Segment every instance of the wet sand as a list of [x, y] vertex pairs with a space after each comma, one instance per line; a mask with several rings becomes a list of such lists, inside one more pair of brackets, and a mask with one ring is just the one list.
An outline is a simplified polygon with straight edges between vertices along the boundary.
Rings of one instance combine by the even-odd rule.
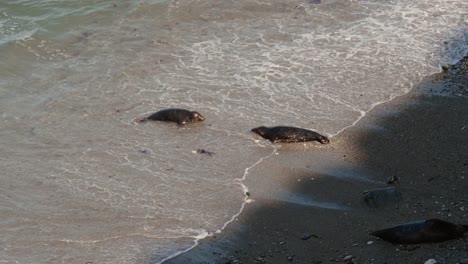
[[[353, 127], [334, 137], [328, 146], [317, 143], [283, 145], [278, 148], [278, 153], [253, 169], [244, 183], [248, 186], [253, 203], [247, 204], [242, 214], [221, 233], [202, 240], [196, 248], [164, 263], [421, 263], [433, 258], [440, 263], [468, 263], [468, 233], [464, 238], [431, 244], [399, 245], [387, 242], [368, 235], [371, 231], [413, 221], [436, 218], [456, 223], [468, 223], [468, 56], [459, 63], [440, 73], [428, 77], [409, 93], [376, 107]], [[365, 202], [363, 192], [367, 190], [394, 187], [397, 191], [387, 197], [371, 199]], [[397, 176], [400, 181], [394, 185], [386, 184], [387, 178]], [[441, 92], [452, 96], [440, 96]]]

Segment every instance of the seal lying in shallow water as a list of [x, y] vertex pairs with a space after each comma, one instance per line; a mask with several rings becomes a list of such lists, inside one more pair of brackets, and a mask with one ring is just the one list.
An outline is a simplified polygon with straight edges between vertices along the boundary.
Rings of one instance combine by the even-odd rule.
[[429, 243], [440, 242], [461, 237], [468, 231], [468, 225], [459, 225], [437, 219], [431, 219], [427, 220], [400, 225], [385, 229], [371, 232], [370, 235], [378, 237], [382, 239], [393, 243], [404, 244]]
[[293, 127], [284, 126], [268, 127], [260, 126], [262, 127], [253, 128], [251, 131], [274, 143], [281, 142], [290, 143], [297, 142], [318, 141], [323, 144], [327, 144], [330, 142], [328, 138], [313, 131], [305, 129]]
[[167, 109], [156, 112], [142, 119], [138, 119], [135, 121], [139, 122], [154, 121], [158, 121], [175, 122], [180, 125], [183, 125], [187, 123], [191, 123], [204, 121], [205, 119], [201, 114], [195, 111], [191, 111], [183, 109], [170, 108], [172, 109]]

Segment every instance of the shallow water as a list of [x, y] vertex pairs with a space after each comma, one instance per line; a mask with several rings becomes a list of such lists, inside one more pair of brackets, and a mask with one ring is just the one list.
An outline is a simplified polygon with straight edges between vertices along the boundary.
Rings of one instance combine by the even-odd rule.
[[[467, 4], [465, 0], [442, 1], [368, 1], [330, 0], [317, 4], [301, 1], [101, 1], [46, 1], [20, 0], [0, 3], [0, 154], [1, 236], [0, 259], [14, 263], [138, 263], [157, 262], [192, 246], [195, 240], [222, 229], [241, 209], [246, 199], [242, 178], [261, 176], [248, 174], [250, 167], [258, 166], [275, 151], [272, 145], [252, 134], [249, 129], [262, 125], [286, 125], [306, 127], [332, 136], [352, 125], [375, 105], [405, 93], [425, 75], [438, 71], [440, 63], [452, 63], [467, 53]], [[132, 120], [168, 106], [197, 110], [207, 118], [204, 123], [182, 127], [172, 124], [155, 123], [135, 124]], [[216, 153], [212, 156], [195, 153], [198, 148]]]

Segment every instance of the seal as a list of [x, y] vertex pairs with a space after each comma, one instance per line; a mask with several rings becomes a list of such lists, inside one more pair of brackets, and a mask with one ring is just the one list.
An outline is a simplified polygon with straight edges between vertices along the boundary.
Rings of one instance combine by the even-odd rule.
[[175, 122], [180, 125], [184, 125], [188, 123], [192, 123], [204, 121], [205, 119], [201, 114], [195, 111], [191, 111], [183, 109], [172, 108], [168, 109], [161, 110], [150, 115], [142, 119], [136, 119], [135, 121], [139, 123], [150, 121], [158, 121]]
[[251, 131], [274, 143], [280, 142], [287, 143], [317, 141], [323, 144], [327, 144], [330, 143], [329, 139], [325, 136], [313, 131], [301, 128], [292, 127], [284, 126], [279, 126], [271, 127], [259, 126], [261, 127], [253, 128]]
[[370, 235], [375, 236], [392, 243], [405, 244], [432, 243], [440, 242], [461, 237], [468, 231], [468, 225], [459, 225], [437, 219], [430, 219], [427, 220], [404, 224], [381, 230], [371, 232]]

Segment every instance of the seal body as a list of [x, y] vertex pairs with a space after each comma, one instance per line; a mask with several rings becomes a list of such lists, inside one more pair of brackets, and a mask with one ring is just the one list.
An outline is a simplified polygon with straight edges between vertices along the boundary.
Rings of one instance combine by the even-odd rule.
[[195, 111], [191, 111], [183, 109], [172, 108], [170, 109], [165, 109], [154, 113], [145, 118], [138, 120], [138, 122], [154, 121], [158, 121], [175, 122], [180, 125], [184, 125], [184, 124], [204, 121], [205, 119], [201, 114]]
[[260, 126], [262, 127], [253, 128], [251, 131], [275, 143], [279, 142], [290, 143], [299, 142], [318, 141], [323, 144], [327, 144], [330, 142], [328, 138], [316, 132], [306, 129], [293, 127], [283, 126], [268, 127]]
[[393, 243], [404, 244], [431, 243], [440, 242], [461, 237], [468, 231], [468, 225], [459, 225], [437, 219], [431, 219], [422, 221], [399, 225], [389, 228], [372, 232], [369, 234]]

